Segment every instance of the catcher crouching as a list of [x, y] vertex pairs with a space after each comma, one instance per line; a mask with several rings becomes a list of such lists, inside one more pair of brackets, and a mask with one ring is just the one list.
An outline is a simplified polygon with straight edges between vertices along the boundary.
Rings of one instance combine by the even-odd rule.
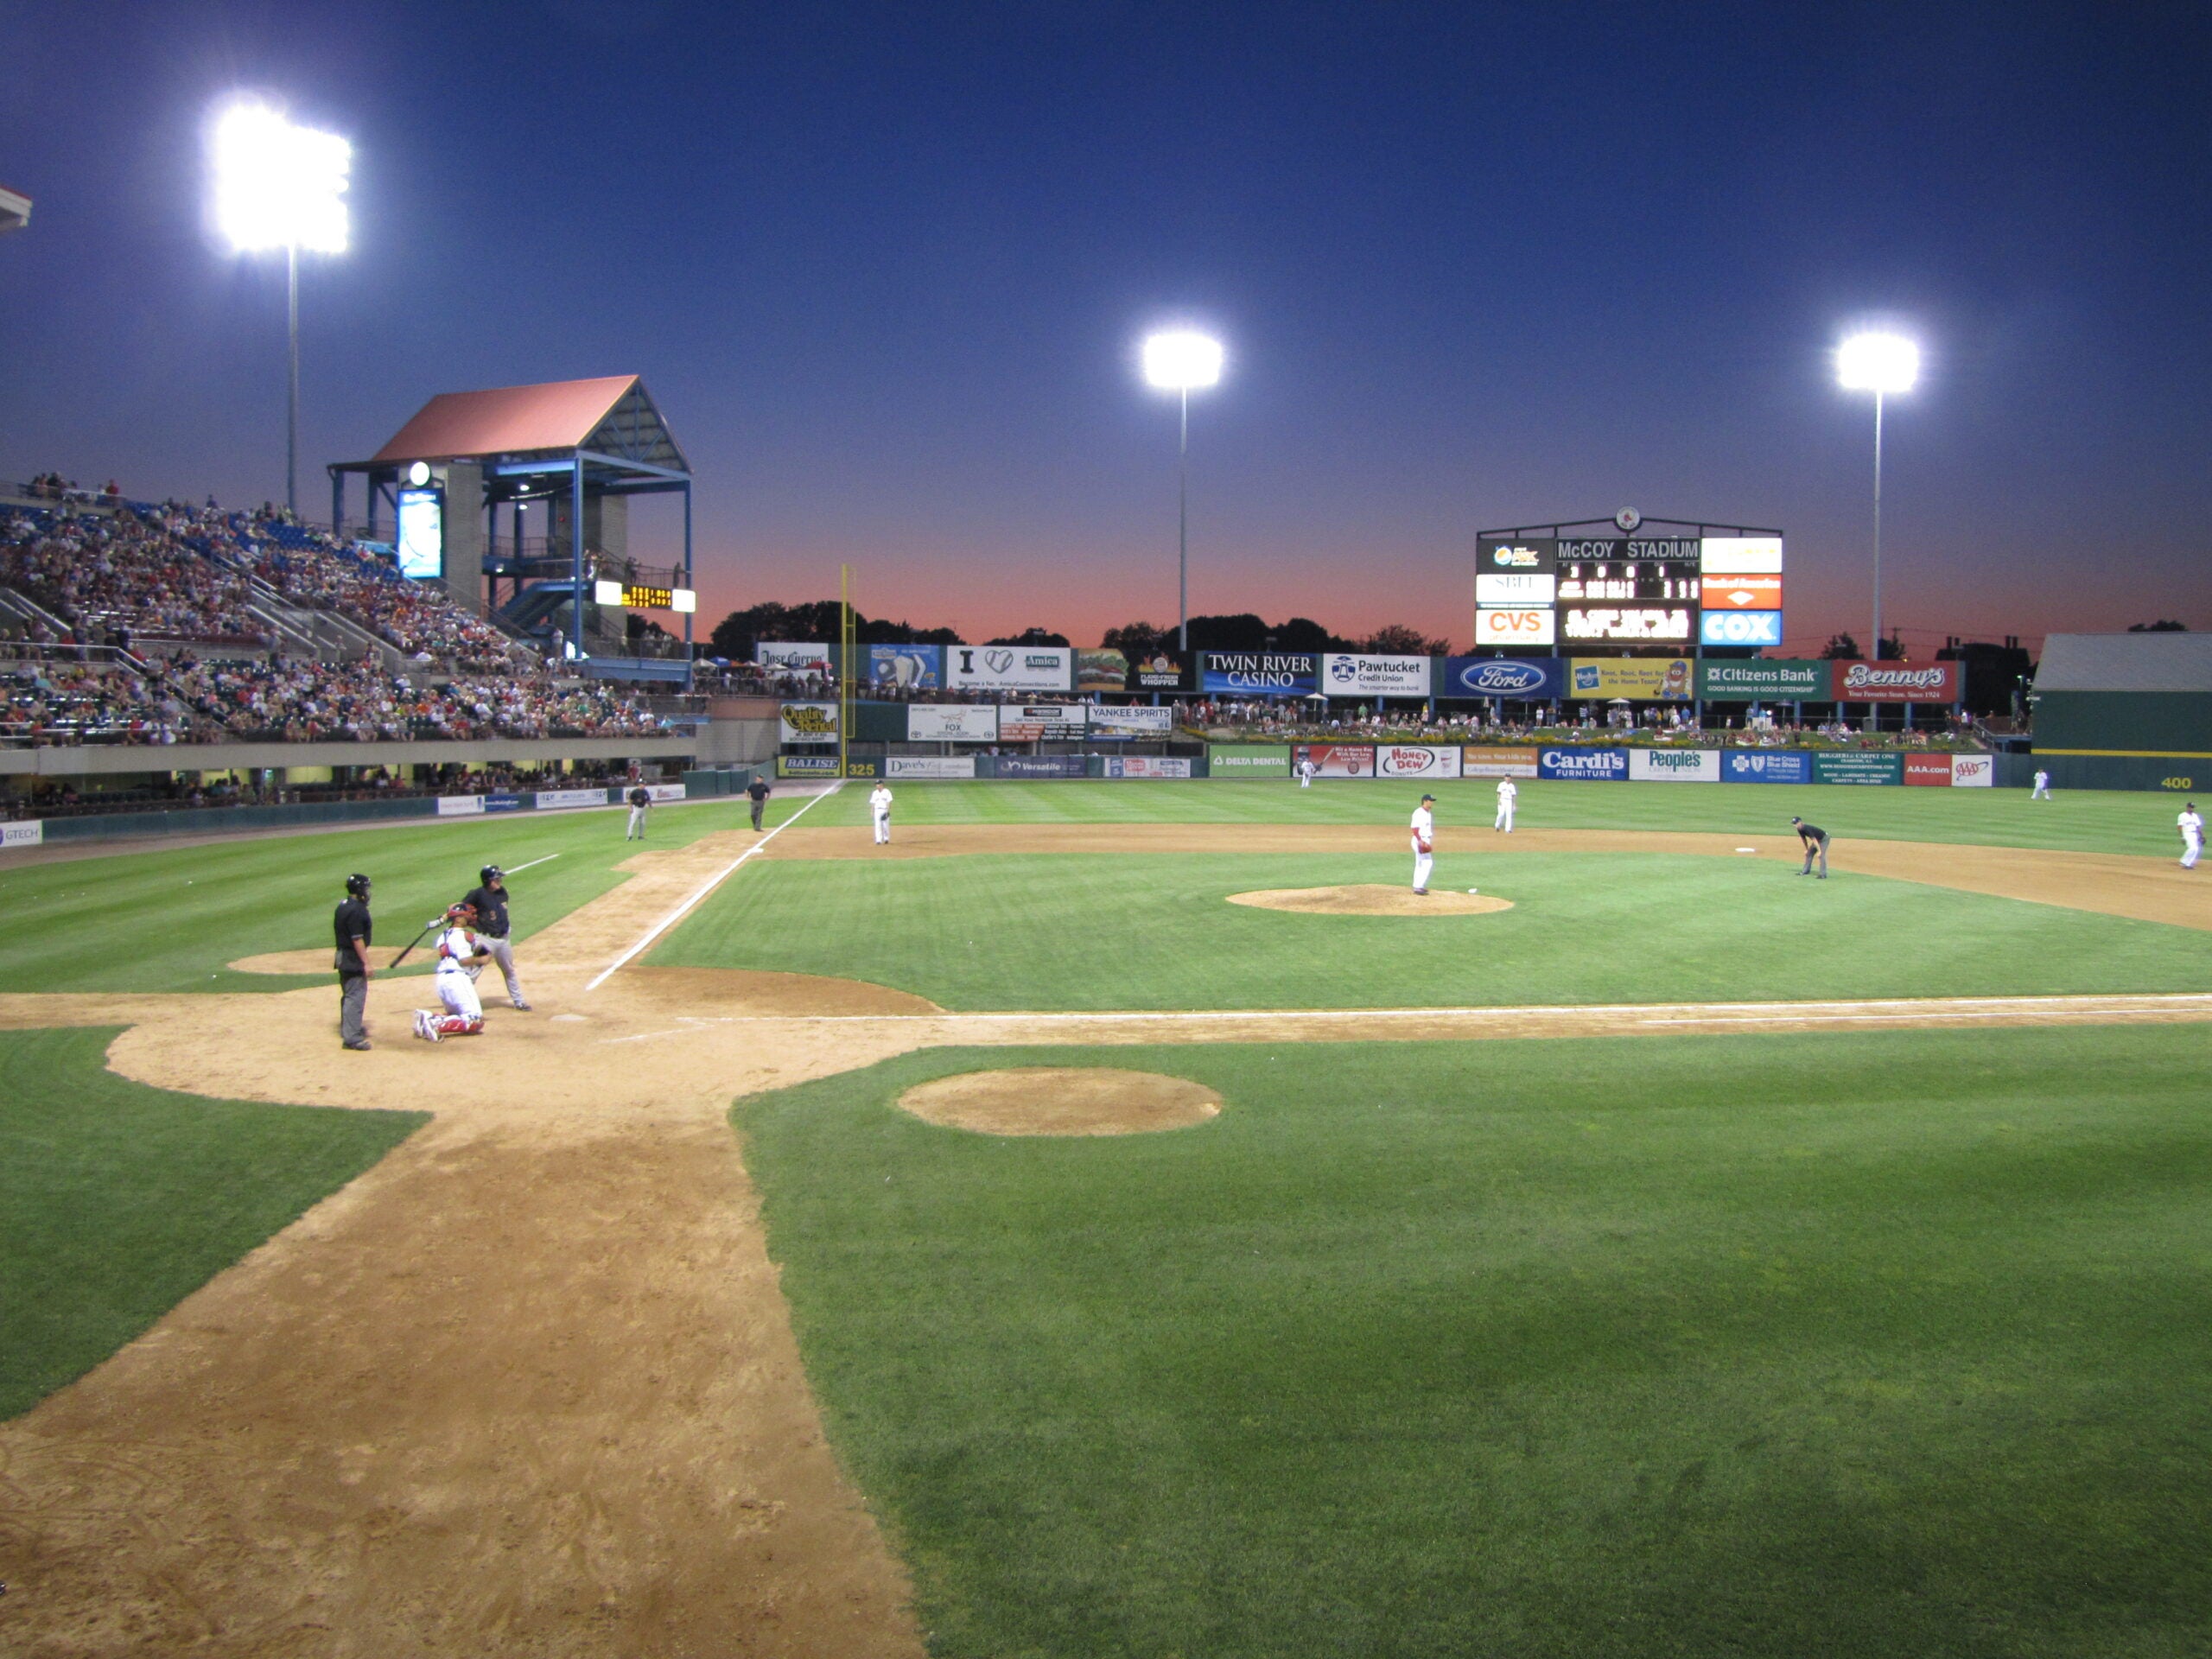
[[493, 955], [473, 931], [476, 913], [474, 906], [465, 902], [454, 905], [445, 912], [443, 930], [439, 936], [435, 984], [444, 1011], [416, 1009], [413, 1018], [413, 1035], [433, 1043], [446, 1036], [480, 1034], [484, 1027], [483, 1015], [474, 982], [483, 962]]

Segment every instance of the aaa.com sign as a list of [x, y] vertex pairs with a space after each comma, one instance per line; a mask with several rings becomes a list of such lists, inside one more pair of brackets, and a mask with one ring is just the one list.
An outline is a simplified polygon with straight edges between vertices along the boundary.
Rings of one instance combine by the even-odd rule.
[[1836, 701], [1866, 702], [1956, 702], [1961, 696], [1960, 663], [1951, 661], [1918, 664], [1897, 662], [1872, 662], [1840, 660], [1830, 664], [1833, 676], [1832, 697]]
[[1460, 749], [1456, 747], [1381, 744], [1376, 747], [1376, 776], [1386, 778], [1455, 778], [1461, 775]]

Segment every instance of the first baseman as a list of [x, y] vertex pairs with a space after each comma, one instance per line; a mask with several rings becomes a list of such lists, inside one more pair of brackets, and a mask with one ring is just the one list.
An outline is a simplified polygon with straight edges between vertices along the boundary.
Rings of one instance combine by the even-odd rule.
[[1432, 869], [1434, 828], [1433, 809], [1435, 798], [1431, 794], [1424, 794], [1410, 819], [1411, 843], [1414, 856], [1413, 891], [1417, 894], [1427, 894]]
[[434, 1043], [448, 1035], [480, 1034], [484, 1026], [481, 1006], [474, 982], [482, 961], [491, 956], [474, 935], [474, 911], [466, 902], [451, 906], [444, 915], [445, 928], [439, 938], [434, 983], [445, 1013], [417, 1008], [414, 1014], [414, 1036]]
[[2177, 820], [2183, 841], [2183, 849], [2180, 862], [2183, 868], [2193, 868], [2196, 866], [2202, 849], [2204, 839], [2204, 822], [2193, 802], [2187, 803]]
[[501, 969], [512, 1006], [518, 1010], [529, 1011], [531, 1005], [524, 995], [514, 959], [507, 908], [510, 896], [504, 886], [504, 873], [497, 865], [487, 865], [480, 871], [480, 886], [466, 895], [461, 903], [474, 910], [477, 919], [475, 931], [480, 944]]
[[1827, 852], [1830, 838], [1827, 832], [1794, 816], [1791, 820], [1804, 846], [1805, 860], [1799, 874], [1813, 874], [1816, 856], [1819, 865], [1817, 879], [1827, 879]]
[[890, 838], [890, 816], [893, 797], [886, 782], [879, 781], [870, 793], [868, 801], [873, 824], [874, 840], [876, 844], [888, 844]]
[[1507, 833], [1512, 832], [1515, 810], [1517, 798], [1517, 786], [1511, 778], [1499, 779], [1497, 786], [1497, 806], [1493, 830]]

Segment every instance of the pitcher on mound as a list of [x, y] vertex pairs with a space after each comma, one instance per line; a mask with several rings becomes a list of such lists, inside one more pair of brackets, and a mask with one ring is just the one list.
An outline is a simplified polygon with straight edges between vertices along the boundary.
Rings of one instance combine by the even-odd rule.
[[1413, 890], [1416, 894], [1426, 895], [1433, 867], [1433, 807], [1435, 797], [1425, 793], [1411, 817], [1411, 843], [1414, 857]]

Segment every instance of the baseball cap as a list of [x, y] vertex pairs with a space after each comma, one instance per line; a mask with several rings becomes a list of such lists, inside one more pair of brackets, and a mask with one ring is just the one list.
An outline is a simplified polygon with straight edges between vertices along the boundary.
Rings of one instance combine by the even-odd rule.
[[1436, 798], [1433, 794], [1424, 793], [1421, 798], [1423, 802], [1433, 802]]

